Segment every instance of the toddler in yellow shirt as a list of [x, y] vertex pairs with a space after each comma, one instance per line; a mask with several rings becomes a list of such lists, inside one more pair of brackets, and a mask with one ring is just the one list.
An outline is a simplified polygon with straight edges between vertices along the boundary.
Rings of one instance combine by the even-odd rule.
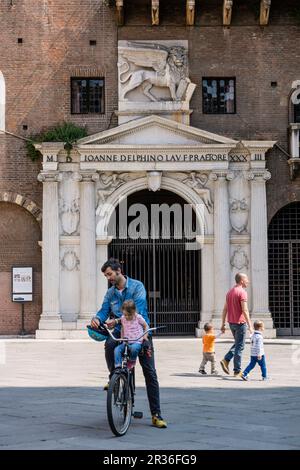
[[217, 375], [218, 373], [215, 367], [216, 362], [215, 359], [215, 339], [220, 336], [222, 332], [216, 335], [215, 334], [213, 325], [210, 323], [206, 323], [204, 326], [204, 333], [202, 337], [203, 349], [203, 359], [200, 365], [199, 369], [199, 373], [203, 375], [207, 375], [207, 372], [205, 370], [205, 366], [207, 362], [211, 362], [211, 375]]

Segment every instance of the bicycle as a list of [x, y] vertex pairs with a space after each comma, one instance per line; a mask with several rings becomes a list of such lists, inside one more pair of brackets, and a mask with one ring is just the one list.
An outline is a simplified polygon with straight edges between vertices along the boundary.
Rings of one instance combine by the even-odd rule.
[[133, 412], [135, 392], [135, 367], [128, 367], [129, 357], [130, 359], [129, 342], [136, 342], [146, 334], [151, 331], [156, 330], [161, 327], [150, 328], [144, 332], [139, 338], [129, 340], [126, 338], [115, 338], [112, 332], [106, 327], [107, 330], [112, 339], [116, 341], [125, 343], [125, 348], [122, 357], [122, 367], [115, 370], [110, 380], [107, 396], [107, 411], [108, 421], [111, 429], [114, 434], [119, 437], [125, 435], [131, 423], [132, 416], [136, 419], [143, 419], [143, 412]]

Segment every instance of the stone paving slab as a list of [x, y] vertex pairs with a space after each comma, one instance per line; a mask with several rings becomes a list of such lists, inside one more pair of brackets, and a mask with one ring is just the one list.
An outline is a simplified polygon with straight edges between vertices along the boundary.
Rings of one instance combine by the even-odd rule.
[[[201, 341], [195, 338], [187, 339], [159, 339], [155, 341], [156, 362], [161, 388], [162, 413], [168, 419], [168, 429], [160, 430], [152, 427], [141, 369], [137, 365], [137, 398], [136, 409], [144, 412], [143, 420], [134, 420], [126, 436], [119, 438], [113, 436], [108, 426], [106, 414], [106, 394], [101, 388], [108, 378], [104, 358], [103, 344], [90, 341], [62, 341], [0, 340], [5, 346], [5, 363], [0, 365], [0, 450], [11, 449], [84, 449], [115, 450], [138, 449], [155, 450], [256, 449], [300, 449], [300, 345], [272, 343], [265, 345], [270, 380], [262, 383], [258, 367], [253, 372], [248, 383], [230, 376], [201, 376], [197, 373], [201, 359]], [[217, 344], [217, 360], [221, 359], [231, 345], [224, 341]], [[243, 367], [248, 363], [250, 349], [247, 343], [244, 354]]]

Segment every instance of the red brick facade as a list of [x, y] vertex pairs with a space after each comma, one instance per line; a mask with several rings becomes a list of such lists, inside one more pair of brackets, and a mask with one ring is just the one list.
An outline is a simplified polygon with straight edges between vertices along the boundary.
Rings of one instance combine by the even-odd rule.
[[[195, 26], [185, 27], [185, 0], [160, 0], [160, 26], [151, 27], [150, 0], [125, 0], [125, 26], [117, 28], [114, 8], [105, 5], [102, 0], [48, 0], [41, 2], [34, 0], [3, 0], [0, 5], [0, 70], [3, 74], [6, 86], [6, 130], [17, 135], [28, 137], [63, 121], [69, 121], [86, 126], [90, 134], [117, 125], [117, 120], [113, 113], [117, 108], [117, 41], [121, 39], [163, 39], [185, 39], [189, 41], [189, 63], [191, 80], [198, 85], [191, 103], [193, 113], [190, 125], [237, 139], [274, 139], [288, 152], [287, 134], [289, 98], [292, 82], [300, 78], [300, 19], [295, 12], [299, 2], [295, 0], [272, 0], [269, 25], [263, 28], [258, 25], [258, 2], [243, 0], [234, 3], [231, 28], [222, 28], [222, 2], [218, 0], [204, 0], [196, 3]], [[31, 264], [36, 270], [35, 300], [28, 310], [28, 330], [35, 331], [41, 309], [41, 253], [37, 243], [41, 235], [36, 215], [22, 207], [26, 201], [31, 201], [42, 210], [42, 186], [36, 179], [41, 163], [32, 163], [26, 155], [23, 141], [12, 136], [0, 134], [0, 193], [20, 195], [23, 199], [19, 205], [10, 200], [0, 202], [0, 267], [1, 285], [0, 308], [0, 334], [17, 333], [20, 328], [19, 308], [11, 303], [8, 280], [12, 264]], [[300, 200], [300, 178], [290, 181], [287, 156], [276, 147], [268, 155], [268, 165], [273, 177], [267, 184], [268, 216], [270, 221], [277, 210], [292, 201]], [[70, 115], [70, 77], [97, 76], [105, 78], [105, 115]], [[202, 100], [201, 81], [203, 76], [236, 77], [237, 113], [232, 115], [206, 115], [202, 113]], [[90, 40], [96, 41], [96, 45], [90, 45]], [[277, 86], [271, 86], [271, 82], [277, 82]]]

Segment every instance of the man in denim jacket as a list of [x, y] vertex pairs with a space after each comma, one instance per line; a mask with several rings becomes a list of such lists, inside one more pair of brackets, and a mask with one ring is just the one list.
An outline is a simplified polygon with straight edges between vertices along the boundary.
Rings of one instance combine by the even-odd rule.
[[[119, 338], [121, 329], [120, 320], [122, 314], [121, 307], [125, 300], [134, 300], [138, 312], [145, 320], [148, 325], [150, 324], [148, 313], [145, 287], [141, 281], [132, 279], [122, 274], [120, 262], [114, 259], [110, 259], [102, 266], [101, 270], [106, 278], [112, 285], [108, 290], [104, 298], [102, 306], [93, 319], [92, 318], [91, 326], [96, 328], [99, 324], [99, 320], [106, 323], [110, 328], [114, 328], [114, 336]], [[151, 336], [149, 336], [152, 352], [151, 358], [146, 354], [139, 356], [139, 360], [142, 367], [145, 379], [149, 404], [152, 417], [152, 424], [157, 427], [162, 428], [166, 428], [168, 423], [161, 417], [159, 391], [159, 386], [155, 366], [152, 342]], [[114, 369], [114, 350], [117, 344], [110, 336], [106, 341], [105, 346], [105, 356], [108, 368], [111, 376]], [[105, 389], [109, 388], [106, 385]]]

